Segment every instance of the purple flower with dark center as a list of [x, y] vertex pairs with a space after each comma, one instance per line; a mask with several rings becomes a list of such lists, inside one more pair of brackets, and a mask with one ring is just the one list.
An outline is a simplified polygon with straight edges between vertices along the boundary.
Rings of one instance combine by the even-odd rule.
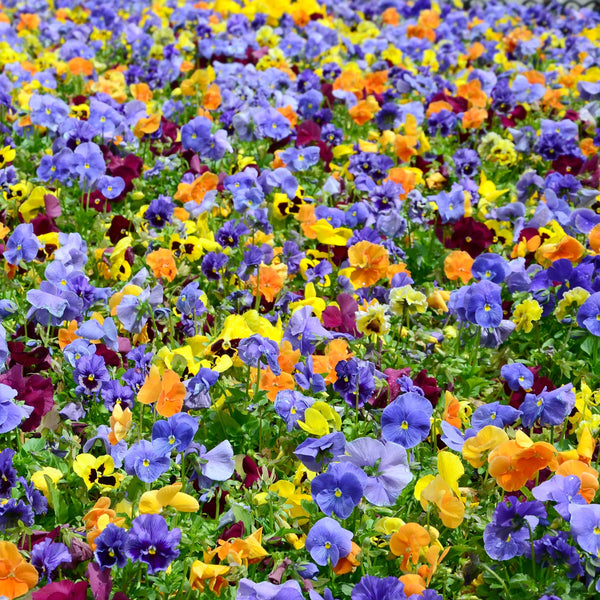
[[541, 519], [546, 519], [546, 511], [543, 504], [537, 500], [521, 502], [514, 496], [510, 496], [496, 507], [492, 522], [487, 525], [484, 532], [484, 547], [486, 552], [492, 559], [504, 561], [524, 554], [529, 544], [530, 536], [530, 530], [533, 531]]
[[317, 439], [313, 438], [308, 438], [298, 446], [294, 452], [295, 456], [302, 462], [307, 469], [314, 472], [320, 472], [323, 467], [344, 454], [346, 441], [343, 432], [333, 432]]
[[571, 517], [571, 534], [579, 546], [584, 550], [596, 557], [600, 556], [600, 505], [596, 504], [574, 505], [570, 507]]
[[169, 456], [174, 448], [181, 453], [186, 450], [192, 441], [199, 427], [198, 420], [187, 413], [179, 412], [165, 420], [156, 421], [152, 428], [152, 444], [158, 455], [165, 456]]
[[174, 212], [175, 206], [170, 197], [162, 195], [157, 196], [159, 197], [151, 201], [144, 214], [144, 218], [156, 229], [163, 229], [166, 224], [170, 223]]
[[348, 405], [354, 408], [363, 406], [368, 399], [372, 396], [375, 390], [375, 365], [369, 361], [351, 359], [348, 361], [343, 360], [338, 362], [335, 369], [338, 378], [334, 384], [334, 390], [338, 392], [344, 399]]
[[32, 527], [34, 520], [34, 513], [31, 507], [21, 500], [11, 498], [2, 503], [0, 501], [0, 531], [4, 531], [7, 529], [11, 529], [19, 526], [19, 520], [27, 527]]
[[455, 164], [455, 171], [458, 178], [466, 177], [473, 178], [477, 175], [481, 162], [479, 156], [475, 150], [467, 148], [461, 148], [452, 156]]
[[221, 277], [219, 270], [223, 268], [228, 262], [228, 256], [222, 253], [208, 252], [204, 257], [201, 264], [201, 268], [202, 272], [209, 280], [218, 281]]
[[406, 450], [401, 446], [392, 442], [385, 443], [369, 437], [362, 437], [347, 443], [345, 456], [340, 457], [341, 462], [349, 462], [362, 469], [366, 475], [366, 479], [363, 483], [365, 498], [372, 504], [379, 506], [390, 506], [394, 504], [402, 491], [411, 480], [412, 475], [409, 469]]
[[521, 363], [514, 363], [505, 365], [501, 369], [501, 376], [506, 380], [508, 385], [511, 390], [516, 391], [522, 389], [526, 391], [532, 388], [534, 381], [534, 375], [526, 366]]
[[[541, 563], [544, 568], [562, 564], [570, 566], [566, 576], [571, 579], [584, 575], [582, 560], [578, 551], [568, 543], [568, 533], [564, 531], [560, 531], [555, 535], [546, 534], [540, 539], [534, 541], [534, 547], [535, 559], [537, 563]], [[528, 544], [525, 554], [526, 558], [531, 558], [531, 548]]]
[[365, 474], [357, 467], [350, 463], [333, 463], [328, 466], [326, 473], [318, 475], [311, 481], [311, 492], [313, 499], [322, 511], [328, 516], [334, 514], [341, 519], [347, 519], [363, 497], [363, 483], [366, 479]]
[[288, 432], [292, 431], [295, 427], [298, 428], [297, 423], [298, 420], [304, 420], [304, 411], [314, 403], [314, 399], [304, 395], [300, 392], [289, 390], [283, 390], [277, 393], [274, 404], [275, 411], [280, 417], [286, 421]]
[[126, 408], [133, 409], [135, 402], [135, 394], [131, 388], [122, 384], [115, 380], [111, 380], [104, 383], [101, 392], [101, 397], [108, 412], [112, 413], [116, 405], [119, 404], [123, 410]]
[[77, 361], [73, 376], [74, 380], [78, 384], [76, 390], [78, 394], [92, 395], [96, 396], [100, 391], [104, 383], [109, 381], [110, 377], [103, 357], [99, 355], [93, 354], [83, 356]]
[[396, 577], [391, 577], [381, 578], [369, 575], [365, 575], [361, 579], [354, 587], [351, 594], [351, 600], [405, 600], [406, 596], [404, 593], [404, 584]]
[[502, 428], [508, 425], [512, 425], [521, 415], [521, 411], [514, 408], [508, 405], [502, 405], [498, 401], [479, 406], [474, 412], [471, 418], [471, 425], [475, 432], [480, 430], [487, 425], [493, 425], [497, 427]]
[[33, 226], [31, 223], [22, 223], [17, 226], [8, 240], [4, 252], [4, 256], [9, 264], [16, 265], [22, 260], [26, 263], [30, 262], [35, 259], [42, 246], [34, 233]]
[[332, 568], [336, 566], [340, 558], [346, 557], [350, 552], [352, 548], [351, 543], [353, 533], [347, 530], [343, 529], [339, 523], [330, 517], [324, 517], [314, 524], [306, 537], [305, 546], [314, 562], [319, 565], [324, 566], [331, 562]]
[[31, 553], [31, 562], [36, 568], [40, 574], [40, 578], [47, 577], [47, 583], [51, 583], [53, 572], [63, 563], [71, 563], [72, 557], [66, 545], [58, 542], [54, 542], [51, 538], [45, 538], [42, 542], [36, 543]]
[[238, 355], [241, 361], [248, 366], [260, 369], [261, 362], [266, 362], [274, 374], [278, 375], [282, 372], [278, 362], [279, 350], [277, 343], [258, 334], [254, 334], [241, 340], [238, 346]]
[[128, 537], [127, 531], [111, 523], [109, 523], [96, 539], [96, 549], [94, 553], [96, 560], [102, 569], [115, 567], [122, 568], [127, 564], [128, 558], [126, 552]]
[[9, 448], [4, 448], [0, 454], [0, 498], [10, 498], [12, 488], [16, 485], [17, 479], [17, 473], [13, 466], [13, 459], [15, 451]]
[[178, 527], [170, 531], [163, 516], [155, 514], [143, 514], [133, 520], [131, 528], [128, 533], [127, 546], [127, 553], [133, 562], [140, 562], [148, 564], [148, 573], [153, 574], [160, 571], [165, 571], [174, 559], [178, 557], [180, 553], [177, 547], [181, 539], [181, 531]]
[[130, 475], [135, 475], [142, 481], [146, 483], [152, 483], [168, 470], [171, 464], [170, 457], [158, 454], [151, 443], [146, 440], [141, 440], [130, 448], [124, 458], [124, 465], [126, 472]]
[[600, 336], [600, 292], [596, 292], [588, 297], [578, 310], [577, 317], [577, 323], [579, 327], [586, 329], [595, 336]]
[[412, 448], [428, 437], [430, 431], [433, 408], [432, 403], [423, 396], [410, 392], [399, 396], [390, 404], [384, 410], [381, 417], [382, 435], [385, 440], [396, 443], [405, 448]]
[[529, 393], [525, 395], [525, 399], [520, 408], [522, 412], [521, 421], [524, 427], [531, 427], [537, 420], [543, 426], [560, 424], [571, 412], [575, 404], [575, 395], [572, 384], [567, 384], [551, 391], [544, 391], [538, 395]]

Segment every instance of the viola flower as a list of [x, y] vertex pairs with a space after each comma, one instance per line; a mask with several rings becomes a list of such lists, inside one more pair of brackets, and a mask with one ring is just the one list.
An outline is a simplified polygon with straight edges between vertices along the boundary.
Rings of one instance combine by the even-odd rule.
[[39, 578], [36, 568], [25, 561], [25, 560], [19, 552], [16, 545], [11, 542], [5, 541], [0, 541], [0, 565], [2, 565], [0, 572], [0, 594], [10, 599], [17, 598], [25, 594], [37, 585]]
[[404, 584], [395, 577], [387, 577], [381, 578], [369, 575], [364, 575], [358, 583], [353, 587], [350, 600], [403, 600], [407, 597], [404, 593]]
[[523, 426], [530, 427], [538, 420], [542, 426], [551, 425], [559, 425], [571, 412], [575, 404], [575, 395], [572, 384], [568, 384], [551, 391], [544, 391], [539, 395], [528, 393], [520, 408], [522, 413], [521, 420]]
[[600, 505], [596, 504], [591, 504], [587, 505], [573, 505], [570, 507], [571, 517], [570, 523], [571, 527], [571, 533], [579, 546], [584, 550], [591, 553], [595, 558], [600, 552]]
[[485, 280], [471, 285], [466, 293], [464, 298], [465, 312], [467, 319], [472, 323], [484, 328], [495, 328], [499, 326], [502, 320], [503, 313], [501, 303], [500, 286], [490, 281]]
[[58, 542], [54, 542], [51, 538], [46, 538], [41, 542], [37, 543], [34, 547], [31, 554], [31, 564], [34, 565], [43, 579], [44, 575], [47, 579], [47, 583], [51, 583], [54, 571], [63, 563], [71, 563], [72, 557], [66, 545]]
[[173, 371], [169, 369], [165, 369], [162, 376], [156, 366], [153, 364], [143, 384], [140, 388], [136, 399], [143, 404], [155, 404], [156, 410], [159, 415], [165, 417], [169, 417], [181, 411], [186, 393], [186, 387], [181, 381], [179, 376]]
[[404, 448], [412, 448], [425, 439], [429, 434], [431, 426], [430, 422], [433, 411], [433, 407], [427, 399], [412, 392], [402, 394], [384, 409], [381, 417], [382, 435], [386, 441], [397, 443]]
[[34, 232], [32, 223], [22, 223], [16, 227], [9, 239], [4, 250], [4, 257], [9, 264], [18, 265], [20, 261], [27, 263], [33, 261], [42, 247], [37, 237]]
[[73, 469], [77, 475], [83, 478], [87, 488], [90, 489], [96, 484], [102, 487], [117, 487], [120, 482], [119, 477], [114, 474], [114, 462], [112, 456], [106, 455], [97, 458], [90, 454], [84, 453], [77, 456], [73, 463]]
[[570, 509], [573, 504], [582, 505], [587, 503], [584, 497], [580, 494], [581, 486], [581, 482], [580, 478], [574, 475], [564, 476], [557, 474], [550, 479], [533, 488], [531, 493], [535, 499], [542, 501], [552, 501], [556, 503], [554, 507], [564, 520], [569, 522], [571, 518]]
[[103, 357], [95, 354], [81, 356], [77, 363], [73, 374], [73, 378], [78, 385], [76, 390], [78, 394], [90, 395], [97, 396], [100, 392], [104, 383], [109, 381], [110, 377]]
[[167, 420], [160, 420], [155, 422], [152, 428], [152, 443], [157, 453], [162, 456], [169, 456], [174, 448], [179, 452], [185, 451], [193, 439], [199, 427], [198, 420], [190, 415], [185, 413], [176, 413]]
[[344, 450], [346, 441], [343, 433], [339, 432], [333, 432], [318, 439], [308, 438], [298, 446], [294, 452], [295, 456], [302, 462], [307, 469], [314, 472], [320, 472], [323, 467], [344, 454]]
[[254, 334], [242, 340], [241, 340], [238, 346], [238, 356], [243, 363], [249, 366], [259, 369], [261, 361], [265, 361], [271, 370], [275, 375], [279, 375], [281, 371], [278, 361], [279, 349], [277, 343], [258, 334]]
[[593, 335], [600, 336], [600, 292], [596, 292], [588, 297], [588, 299], [582, 304], [577, 313], [577, 323], [579, 327], [586, 329]]
[[305, 546], [315, 563], [322, 566], [326, 566], [330, 561], [333, 568], [336, 566], [340, 558], [347, 556], [352, 549], [351, 544], [353, 533], [342, 528], [338, 522], [328, 517], [324, 517], [315, 523], [310, 530], [305, 541]]
[[362, 469], [367, 477], [363, 482], [363, 493], [368, 502], [377, 506], [389, 506], [393, 505], [402, 491], [412, 478], [408, 465], [406, 450], [401, 446], [392, 442], [385, 443], [368, 437], [362, 437], [347, 443], [345, 456], [339, 457], [342, 462], [347, 461]]
[[508, 405], [502, 405], [498, 401], [479, 406], [474, 412], [471, 418], [471, 425], [474, 431], [477, 432], [486, 426], [491, 425], [502, 428], [514, 424], [521, 414], [521, 411], [514, 408]]
[[0, 383], [0, 434], [4, 434], [17, 428], [23, 420], [30, 416], [33, 411], [33, 407], [29, 406], [22, 406], [15, 403], [13, 399], [17, 396], [18, 392], [7, 385]]
[[227, 481], [233, 474], [235, 467], [233, 448], [228, 440], [225, 440], [210, 450], [207, 450], [204, 445], [197, 444], [192, 442], [185, 452], [186, 456], [191, 455], [191, 459], [196, 461], [194, 477], [197, 481], [200, 488], [207, 489], [211, 487], [215, 481]]
[[171, 464], [170, 457], [162, 455], [156, 452], [152, 443], [142, 440], [130, 447], [124, 458], [124, 468], [129, 475], [135, 475], [142, 481], [146, 483], [152, 483], [170, 468]]
[[366, 287], [374, 285], [379, 280], [386, 277], [389, 264], [389, 252], [382, 246], [366, 241], [360, 241], [349, 248], [348, 255], [350, 265], [353, 269], [350, 276], [352, 283], [357, 287]]
[[297, 422], [304, 419], [305, 410], [314, 404], [314, 399], [304, 395], [299, 392], [290, 390], [283, 390], [277, 393], [274, 404], [275, 411], [280, 417], [286, 421], [287, 431], [289, 432], [298, 427]]
[[363, 485], [366, 477], [362, 471], [350, 463], [336, 463], [329, 465], [326, 473], [316, 476], [311, 483], [311, 493], [314, 500], [324, 514], [329, 515], [334, 514], [341, 519], [347, 519], [363, 497]]
[[102, 569], [115, 567], [122, 568], [127, 564], [128, 558], [126, 552], [128, 537], [128, 532], [110, 522], [95, 539], [96, 549], [94, 553], [95, 559]]
[[519, 502], [516, 497], [510, 496], [496, 507], [492, 522], [487, 525], [484, 532], [484, 545], [486, 553], [495, 560], [505, 561], [524, 554], [530, 542], [530, 530], [534, 530], [541, 519], [546, 519], [546, 512], [542, 503], [538, 501], [524, 502]]
[[534, 381], [534, 375], [530, 370], [521, 363], [514, 363], [505, 365], [501, 369], [501, 375], [506, 381], [510, 390], [517, 391], [521, 389], [526, 391], [532, 388]]
[[181, 530], [177, 528], [169, 530], [165, 519], [160, 515], [147, 514], [139, 516], [132, 521], [132, 526], [128, 533], [127, 545], [126, 549], [129, 557], [134, 562], [140, 562], [148, 564], [148, 573], [153, 574], [167, 569], [173, 560], [181, 554], [177, 548], [181, 539]]
[[17, 484], [17, 473], [13, 466], [13, 459], [15, 451], [9, 448], [4, 448], [0, 453], [0, 498], [10, 498], [12, 488]]
[[21, 500], [10, 498], [12, 499], [0, 501], [0, 531], [4, 531], [7, 529], [18, 528], [20, 520], [26, 527], [31, 527], [34, 522], [34, 513], [31, 507]]

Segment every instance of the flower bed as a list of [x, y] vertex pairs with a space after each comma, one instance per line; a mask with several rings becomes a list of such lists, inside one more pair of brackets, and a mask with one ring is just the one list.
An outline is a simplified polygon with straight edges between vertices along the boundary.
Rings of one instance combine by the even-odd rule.
[[600, 595], [600, 516], [597, 437], [600, 427], [600, 190], [600, 14], [587, 10], [492, 4], [461, 9], [460, 3], [342, 0], [91, 1], [7, 0], [0, 10], [0, 278], [0, 597], [40, 600], [225, 598], [230, 600], [581, 599]]

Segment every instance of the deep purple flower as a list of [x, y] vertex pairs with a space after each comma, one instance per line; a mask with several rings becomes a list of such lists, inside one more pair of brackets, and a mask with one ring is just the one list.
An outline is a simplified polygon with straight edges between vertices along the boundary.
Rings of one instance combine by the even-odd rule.
[[335, 391], [339, 393], [344, 399], [348, 405], [354, 408], [362, 407], [365, 403], [373, 394], [375, 390], [375, 366], [371, 361], [359, 360], [353, 358], [347, 361], [343, 360], [339, 361], [335, 367], [337, 379], [333, 386]]
[[[560, 531], [553, 535], [548, 534], [537, 540], [534, 541], [534, 550], [536, 562], [546, 567], [564, 564], [570, 566], [566, 576], [571, 579], [584, 575], [583, 562], [577, 549], [572, 546], [568, 543], [569, 534], [564, 531]], [[524, 553], [527, 558], [531, 558], [531, 548], [529, 545]]]
[[25, 526], [28, 527], [32, 526], [34, 521], [34, 513], [31, 507], [21, 500], [10, 498], [10, 499], [0, 504], [0, 531], [4, 531], [18, 526], [18, 522], [22, 521]]
[[530, 536], [530, 528], [532, 532], [541, 519], [546, 519], [546, 511], [543, 504], [537, 500], [521, 502], [514, 496], [510, 496], [503, 502], [499, 503], [495, 510], [492, 522], [487, 525], [484, 532], [484, 545], [486, 552], [492, 559], [504, 561], [524, 554], [529, 544]]
[[33, 548], [31, 555], [31, 563], [35, 566], [39, 573], [41, 578], [47, 576], [47, 582], [51, 584], [53, 572], [63, 563], [71, 563], [72, 557], [66, 545], [58, 542], [54, 542], [51, 538], [46, 538], [41, 542], [37, 543]]
[[9, 448], [4, 448], [0, 454], [0, 498], [10, 498], [12, 488], [16, 485], [17, 479], [17, 473], [13, 466], [13, 459], [15, 451]]
[[208, 368], [202, 367], [194, 377], [186, 382], [187, 394], [184, 400], [184, 410], [197, 410], [203, 408], [209, 408], [211, 404], [211, 400], [208, 392], [215, 384], [219, 378], [219, 373]]
[[405, 600], [404, 585], [397, 577], [391, 577], [381, 578], [369, 575], [365, 575], [361, 579], [354, 587], [351, 594], [351, 600]]
[[173, 560], [177, 558], [180, 553], [177, 547], [181, 539], [181, 531], [178, 527], [170, 531], [163, 516], [154, 514], [143, 514], [133, 520], [131, 528], [128, 533], [127, 548], [127, 553], [133, 562], [142, 562], [148, 564], [148, 573], [153, 574], [157, 572], [166, 570]]
[[381, 417], [382, 435], [386, 441], [390, 441], [398, 444], [404, 448], [412, 448], [429, 436], [431, 424], [430, 422], [433, 411], [432, 403], [423, 396], [410, 392], [399, 396], [390, 404], [384, 410]]
[[339, 523], [330, 517], [325, 517], [316, 522], [310, 530], [306, 538], [305, 546], [315, 563], [322, 566], [326, 566], [330, 562], [334, 568], [342, 557], [346, 557], [350, 552], [352, 548], [351, 543], [353, 533], [347, 530], [343, 529]]
[[326, 473], [318, 475], [311, 481], [311, 493], [314, 500], [324, 514], [329, 516], [334, 514], [341, 519], [347, 519], [363, 497], [363, 484], [367, 477], [360, 469], [351, 463], [333, 463], [328, 466]]
[[119, 404], [123, 410], [126, 408], [133, 409], [135, 402], [135, 395], [132, 389], [128, 386], [122, 384], [115, 380], [111, 380], [102, 384], [101, 397], [108, 412], [112, 413], [116, 405]]
[[144, 218], [149, 222], [151, 226], [157, 229], [163, 229], [166, 224], [170, 223], [174, 212], [175, 206], [170, 197], [161, 195], [151, 201], [144, 214]]
[[408, 466], [406, 450], [401, 446], [392, 442], [384, 443], [371, 437], [362, 437], [347, 443], [346, 448], [346, 455], [339, 458], [343, 462], [349, 462], [361, 468], [367, 477], [363, 484], [364, 488], [363, 492], [366, 499], [372, 504], [379, 506], [390, 506], [394, 504], [402, 491], [411, 480], [412, 476]]
[[313, 438], [308, 438], [298, 446], [294, 452], [295, 456], [304, 464], [306, 468], [314, 472], [320, 472], [323, 467], [327, 465], [332, 461], [343, 455], [346, 442], [343, 432], [333, 432], [317, 439]]
[[96, 539], [96, 549], [94, 553], [96, 560], [102, 569], [115, 567], [122, 568], [126, 565], [128, 560], [126, 552], [128, 537], [127, 531], [110, 522]]
[[100, 391], [104, 382], [108, 382], [110, 378], [103, 356], [95, 354], [82, 356], [77, 362], [72, 376], [77, 384], [76, 390], [78, 394], [91, 395], [96, 396]]
[[224, 253], [208, 252], [204, 257], [201, 264], [202, 273], [210, 280], [218, 281], [221, 277], [219, 270], [223, 268], [228, 262], [228, 258]]
[[458, 179], [465, 177], [474, 178], [476, 175], [481, 164], [479, 156], [475, 150], [468, 148], [461, 148], [454, 153], [453, 158], [455, 165], [456, 174]]
[[135, 475], [142, 481], [146, 483], [152, 483], [168, 470], [171, 464], [170, 457], [158, 454], [151, 443], [146, 440], [141, 440], [130, 448], [124, 458], [124, 464], [126, 472], [130, 475]]

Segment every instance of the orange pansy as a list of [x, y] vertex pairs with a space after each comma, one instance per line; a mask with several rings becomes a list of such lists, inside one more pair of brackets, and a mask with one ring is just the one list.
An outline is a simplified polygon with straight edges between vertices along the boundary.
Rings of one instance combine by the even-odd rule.
[[26, 562], [19, 552], [16, 545], [11, 542], [5, 541], [0, 541], [0, 596], [4, 596], [11, 600], [25, 594], [37, 584], [39, 577], [36, 568], [32, 565]]
[[471, 269], [474, 262], [474, 260], [468, 252], [455, 250], [450, 253], [444, 260], [444, 272], [447, 278], [452, 281], [461, 280], [463, 284], [467, 284], [472, 277]]
[[170, 282], [172, 282], [177, 274], [177, 267], [171, 251], [165, 248], [161, 248], [146, 255], [146, 261], [151, 268], [155, 277], [158, 278], [163, 277]]
[[144, 404], [149, 404], [156, 403], [156, 410], [158, 414], [164, 417], [169, 417], [181, 411], [186, 393], [186, 387], [181, 381], [179, 375], [170, 369], [166, 369], [161, 377], [157, 367], [153, 364], [150, 369], [150, 372], [138, 393], [137, 399]]
[[348, 256], [350, 265], [353, 269], [350, 278], [355, 287], [368, 287], [375, 284], [378, 280], [386, 276], [387, 270], [389, 266], [389, 257], [387, 249], [382, 246], [366, 241], [361, 241], [351, 247], [348, 251]]

